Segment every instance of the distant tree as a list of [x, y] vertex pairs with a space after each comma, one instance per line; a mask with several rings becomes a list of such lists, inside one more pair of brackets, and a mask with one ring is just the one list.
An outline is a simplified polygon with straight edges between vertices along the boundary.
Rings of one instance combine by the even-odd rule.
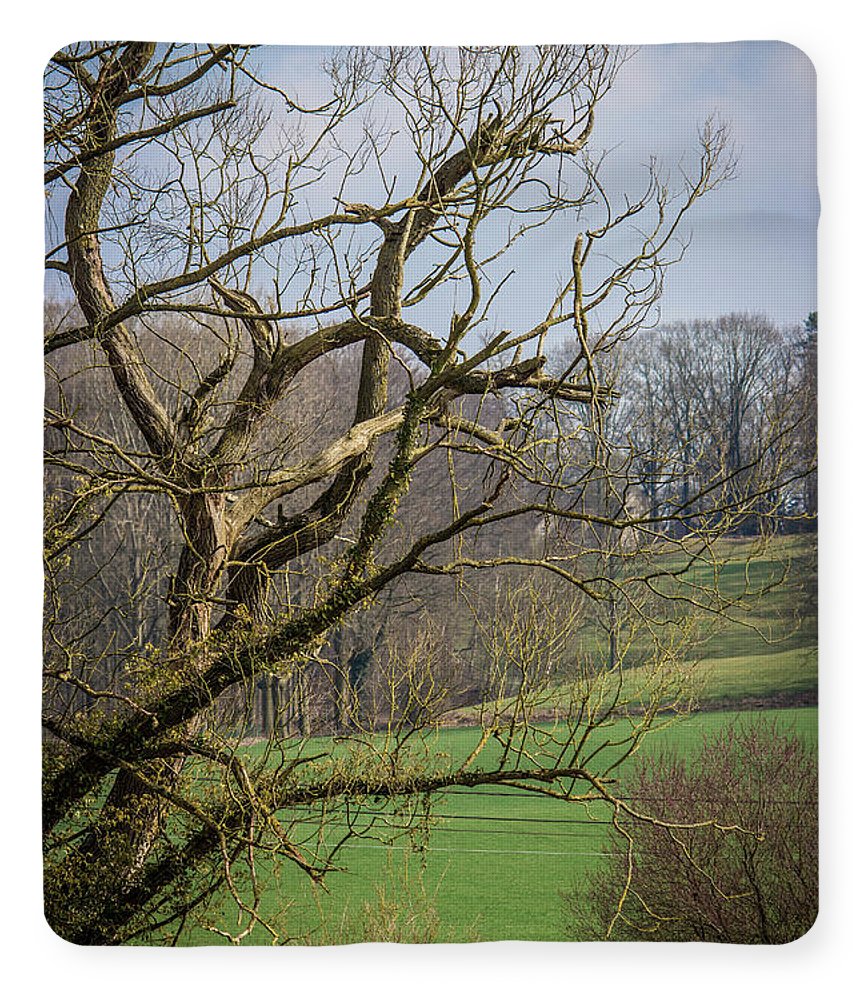
[[818, 498], [818, 481], [816, 453], [818, 428], [817, 422], [818, 374], [818, 312], [811, 312], [804, 322], [804, 336], [801, 343], [802, 355], [801, 382], [800, 390], [808, 415], [803, 428], [801, 450], [803, 454], [802, 460], [810, 467], [805, 479], [804, 498], [805, 512], [809, 515], [812, 528], [817, 530]]
[[729, 525], [732, 532], [753, 533], [777, 524], [796, 525], [792, 518], [804, 514], [803, 490], [814, 467], [814, 398], [804, 387], [806, 368], [798, 330], [782, 329], [761, 315], [731, 314], [717, 318], [665, 325], [626, 347], [622, 431], [635, 444], [635, 461], [640, 462], [640, 486], [649, 507], [656, 512], [674, 511], [673, 529], [685, 530], [715, 508], [719, 491], [730, 493], [733, 507], [743, 513], [756, 483], [776, 482], [776, 490], [763, 493], [748, 515]]

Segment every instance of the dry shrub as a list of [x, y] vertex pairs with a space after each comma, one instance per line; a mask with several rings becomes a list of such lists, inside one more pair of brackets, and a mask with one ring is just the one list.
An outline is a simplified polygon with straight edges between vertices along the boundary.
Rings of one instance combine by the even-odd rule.
[[627, 805], [636, 813], [661, 817], [664, 825], [626, 816], [618, 822], [611, 858], [582, 884], [575, 884], [564, 896], [569, 934], [578, 939], [612, 938], [629, 940], [708, 941], [730, 943], [787, 943], [805, 934], [816, 920], [818, 905], [818, 858], [817, 759], [813, 748], [774, 722], [757, 721], [730, 725], [714, 736], [706, 737], [697, 758], [689, 762], [675, 753], [644, 760], [629, 783]]

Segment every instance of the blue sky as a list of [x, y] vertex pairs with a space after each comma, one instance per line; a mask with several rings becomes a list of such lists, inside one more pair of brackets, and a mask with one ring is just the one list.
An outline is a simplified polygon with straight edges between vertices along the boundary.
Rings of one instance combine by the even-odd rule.
[[[781, 324], [800, 323], [817, 305], [816, 233], [819, 209], [816, 173], [816, 87], [812, 64], [798, 48], [779, 42], [644, 45], [623, 66], [614, 87], [602, 102], [592, 140], [594, 152], [606, 151], [605, 180], [609, 193], [639, 195], [645, 187], [644, 166], [652, 155], [661, 159], [675, 180], [680, 164], [694, 163], [697, 128], [712, 113], [730, 122], [739, 157], [738, 176], [697, 204], [684, 231], [692, 240], [685, 259], [668, 272], [661, 307], [661, 321], [714, 317], [730, 311], [760, 311]], [[490, 327], [517, 329], [530, 327], [543, 318], [561, 281], [567, 276], [575, 229], [572, 217], [551, 223], [524, 248], [512, 254], [506, 266], [516, 268], [490, 316]], [[328, 99], [328, 81], [319, 67], [328, 49], [312, 46], [262, 46], [255, 55], [263, 76], [309, 105]], [[413, 320], [438, 333], [447, 328], [452, 310], [460, 305], [460, 288], [439, 294], [416, 310]], [[309, 189], [315, 215], [333, 209], [332, 189]], [[375, 202], [382, 194], [366, 181], [351, 195], [357, 200]], [[395, 171], [400, 169], [399, 138], [394, 147]], [[413, 184], [416, 167], [413, 161], [406, 173]]]
[[[651, 45], [640, 48], [622, 70], [613, 91], [604, 99], [593, 138], [594, 149], [607, 149], [606, 171], [610, 190], [640, 192], [643, 182], [642, 166], [653, 153], [661, 158], [675, 175], [683, 153], [694, 150], [697, 127], [713, 112], [730, 122], [739, 152], [738, 177], [698, 205], [688, 225], [693, 238], [686, 259], [668, 274], [662, 308], [663, 320], [708, 317], [737, 310], [762, 312], [781, 323], [798, 323], [816, 307], [816, 231], [819, 209], [816, 172], [815, 76], [811, 63], [799, 49], [781, 42], [737, 42], [701, 44]], [[544, 252], [524, 255], [512, 289], [503, 294], [498, 319], [503, 322], [532, 322], [531, 289], [545, 286], [547, 277], [565, 269], [573, 234], [563, 227], [547, 229]], [[275, 82], [309, 101], [324, 93], [318, 65], [324, 50], [310, 47], [260, 49], [259, 58], [265, 73]]]
[[606, 110], [599, 118], [598, 139], [622, 137], [622, 159], [640, 159], [654, 150], [672, 163], [693, 136], [696, 123], [714, 110], [730, 122], [740, 151], [738, 177], [699, 205], [692, 220], [694, 235], [687, 259], [669, 276], [663, 304], [664, 317], [670, 320], [742, 309], [762, 311], [781, 322], [796, 322], [816, 308], [816, 232], [819, 210], [816, 170], [816, 90], [813, 66], [801, 50], [780, 42], [743, 42], [696, 45], [645, 46], [623, 70]]

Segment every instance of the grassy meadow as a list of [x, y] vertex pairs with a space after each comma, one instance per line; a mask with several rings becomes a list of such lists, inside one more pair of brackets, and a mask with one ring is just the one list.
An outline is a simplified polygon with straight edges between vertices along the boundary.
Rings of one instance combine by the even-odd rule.
[[[335, 859], [339, 867], [320, 888], [291, 863], [258, 875], [265, 886], [262, 909], [293, 929], [295, 944], [327, 944], [374, 939], [461, 941], [506, 939], [562, 940], [564, 920], [559, 892], [583, 878], [610, 850], [607, 806], [569, 804], [532, 792], [488, 786], [439, 794], [428, 802], [429, 814], [419, 833], [402, 834], [410, 818], [387, 802], [362, 802], [349, 806], [343, 819], [322, 824], [313, 812], [300, 809], [282, 818], [300, 847], [323, 855], [351, 830], [362, 835], [347, 840]], [[738, 541], [728, 543], [730, 560], [720, 569], [719, 585], [733, 595], [776, 579], [784, 579], [703, 640], [696, 712], [668, 718], [640, 744], [643, 755], [674, 747], [687, 756], [709, 735], [735, 720], [745, 721], [756, 713], [792, 729], [817, 750], [817, 633], [814, 596], [816, 573], [813, 539], [780, 539], [758, 559], [737, 559]], [[430, 734], [425, 742], [429, 761], [466, 758], [478, 741], [481, 730], [467, 723], [478, 717], [477, 709], [451, 714], [452, 724]], [[561, 724], [553, 720], [532, 726], [535, 754], [555, 753]], [[218, 944], [223, 940], [202, 926], [184, 928], [178, 940], [184, 944]], [[224, 902], [207, 918], [228, 927], [236, 907]], [[260, 928], [244, 939], [245, 944], [268, 943], [270, 937]], [[351, 753], [351, 741], [333, 748], [338, 754]], [[640, 667], [636, 667], [629, 682], [640, 687]], [[477, 762], [496, 751], [488, 746]], [[614, 726], [628, 727], [630, 722], [621, 718]], [[620, 773], [626, 775], [631, 762], [626, 761]]]
[[[531, 940], [562, 940], [563, 916], [559, 891], [579, 880], [608, 852], [608, 809], [600, 804], [584, 807], [517, 790], [491, 787], [455, 790], [434, 798], [428, 828], [423, 836], [408, 837], [399, 833], [407, 818], [386, 804], [363, 804], [352, 810], [351, 825], [356, 831], [365, 828], [364, 836], [348, 841], [338, 856], [342, 869], [328, 876], [325, 888], [315, 887], [300, 870], [289, 864], [269, 873], [263, 909], [297, 929], [298, 944], [330, 944], [370, 939], [389, 927], [405, 940], [461, 941], [510, 939]], [[754, 712], [703, 712], [678, 719], [645, 740], [644, 753], [674, 747], [687, 755], [702, 744], [702, 739], [735, 720], [745, 722]], [[291, 824], [298, 843], [308, 848], [334, 846], [347, 831], [347, 823], [332, 823], [323, 830], [313, 815], [304, 816], [282, 817]], [[811, 745], [817, 746], [817, 707], [763, 710], [762, 714], [793, 730]], [[471, 752], [480, 731], [468, 728], [440, 730], [435, 749], [459, 757]], [[189, 929], [180, 939], [184, 944], [219, 944], [221, 939], [205, 929]], [[268, 943], [268, 935], [261, 929], [243, 940], [246, 945]], [[233, 910], [227, 904], [223, 917]]]

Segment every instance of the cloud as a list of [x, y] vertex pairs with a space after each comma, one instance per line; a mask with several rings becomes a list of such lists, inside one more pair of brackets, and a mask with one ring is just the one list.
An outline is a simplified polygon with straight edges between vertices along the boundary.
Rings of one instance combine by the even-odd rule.
[[638, 174], [625, 163], [645, 162], [654, 153], [675, 169], [685, 149], [694, 149], [697, 128], [713, 112], [730, 122], [739, 152], [739, 179], [714, 196], [717, 211], [758, 211], [792, 213], [814, 223], [818, 213], [816, 170], [815, 78], [811, 62], [798, 48], [779, 42], [740, 42], [707, 44], [646, 46], [625, 65], [614, 89], [601, 111], [593, 142], [598, 146], [617, 147], [610, 164], [619, 183], [639, 184]]

